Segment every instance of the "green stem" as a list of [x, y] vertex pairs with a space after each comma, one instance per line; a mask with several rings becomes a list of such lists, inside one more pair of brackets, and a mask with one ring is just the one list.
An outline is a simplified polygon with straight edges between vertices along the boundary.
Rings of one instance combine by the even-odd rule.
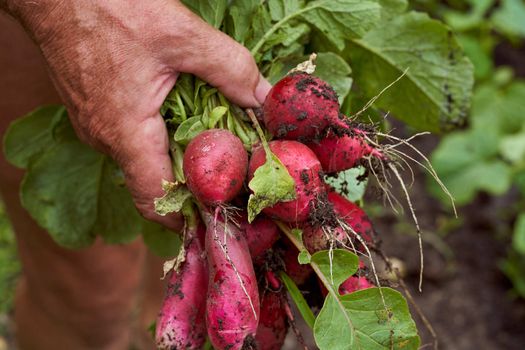
[[[340, 304], [338, 291], [335, 290], [333, 285], [328, 277], [324, 275], [318, 265], [314, 261], [310, 261], [310, 265], [316, 274], [328, 291], [338, 302]], [[279, 221], [275, 221], [281, 230], [287, 237], [296, 247], [300, 252], [306, 249], [303, 243], [297, 237], [297, 236], [292, 233], [290, 228], [284, 223]], [[350, 320], [348, 319], [349, 323], [351, 324]]]
[[248, 108], [246, 112], [250, 118], [258, 134], [266, 154], [268, 160], [272, 159], [272, 153], [269, 146], [262, 129], [252, 109]]
[[173, 169], [175, 180], [180, 183], [185, 183], [185, 179], [182, 166], [183, 166], [183, 151], [181, 146], [175, 141], [174, 141], [172, 135], [170, 138], [170, 149], [173, 161]]
[[251, 50], [251, 54], [255, 57], [255, 56], [264, 44], [270, 37], [274, 33], [282, 26], [287, 22], [292, 19], [304, 13], [316, 8], [320, 6], [320, 4], [316, 4], [309, 7], [306, 7], [294, 13], [292, 13], [275, 23], [263, 36], [255, 45]]
[[181, 98], [180, 94], [176, 89], [175, 91], [175, 95], [176, 101], [180, 111], [181, 115], [182, 121], [185, 121], [187, 118], [187, 116], [184, 104]]

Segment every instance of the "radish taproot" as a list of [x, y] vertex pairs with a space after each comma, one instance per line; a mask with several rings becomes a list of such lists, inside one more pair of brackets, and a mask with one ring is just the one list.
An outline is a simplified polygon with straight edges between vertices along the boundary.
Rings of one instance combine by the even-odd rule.
[[374, 285], [370, 282], [369, 282], [367, 278], [363, 276], [351, 276], [340, 285], [339, 290], [340, 295], [344, 295], [352, 293], [361, 290], [374, 287]]
[[226, 203], [233, 199], [241, 190], [246, 176], [248, 161], [248, 156], [240, 139], [227, 130], [221, 129], [211, 129], [198, 134], [188, 145], [184, 153], [183, 168], [187, 186], [199, 202], [206, 205], [218, 205]]
[[185, 259], [176, 271], [172, 271], [169, 278], [167, 292], [156, 323], [156, 344], [159, 349], [201, 349], [206, 339], [205, 309], [206, 299], [205, 291], [208, 284], [208, 270], [204, 253], [203, 240], [205, 229], [201, 224], [195, 229], [188, 229], [185, 244]]
[[360, 164], [367, 165], [363, 160], [368, 156], [374, 157], [380, 159], [386, 159], [381, 152], [368, 144], [363, 136], [362, 132], [354, 132], [359, 129], [354, 129], [353, 135], [347, 134], [339, 135], [329, 132], [327, 136], [307, 143], [308, 147], [315, 153], [322, 165], [323, 171], [327, 173], [331, 173], [343, 171], [354, 167]]
[[280, 350], [283, 346], [288, 328], [287, 319], [287, 315], [283, 304], [286, 297], [283, 291], [276, 292], [266, 290], [261, 293], [261, 306], [260, 319], [256, 335], [257, 350]]
[[355, 232], [350, 232], [349, 236], [354, 241], [359, 241], [355, 235], [356, 233], [369, 246], [375, 244], [375, 231], [370, 220], [364, 210], [354, 203], [350, 201], [332, 189], [333, 190], [328, 190], [328, 200], [333, 206], [335, 213]]
[[285, 248], [282, 258], [284, 263], [285, 269], [286, 274], [293, 280], [296, 285], [301, 285], [305, 283], [312, 274], [314, 272], [310, 264], [300, 264], [298, 260], [299, 251], [288, 239], [283, 239], [284, 244]]
[[274, 243], [278, 240], [280, 236], [279, 229], [273, 221], [263, 215], [259, 215], [252, 223], [248, 223], [247, 217], [246, 213], [242, 213], [239, 220], [239, 225], [242, 232], [244, 233], [248, 246], [252, 258], [256, 258], [272, 247]]
[[[322, 171], [320, 162], [312, 151], [305, 145], [297, 141], [281, 140], [270, 141], [269, 146], [272, 151], [287, 169], [289, 173], [295, 182], [296, 199], [285, 202], [280, 202], [270, 207], [263, 209], [263, 212], [271, 217], [288, 222], [302, 222], [307, 220], [311, 210], [318, 196], [325, 191], [322, 179]], [[256, 170], [266, 162], [266, 154], [261, 146], [254, 151], [250, 160], [248, 173], [250, 181], [252, 179]]]
[[215, 215], [203, 209], [201, 213], [207, 226], [206, 235], [206, 252], [208, 257], [209, 283], [206, 305], [206, 321], [209, 338], [214, 348], [220, 350], [225, 349], [232, 350], [249, 349], [255, 338], [258, 323], [260, 307], [257, 282], [252, 262], [244, 235], [230, 222], [225, 222], [221, 215]]
[[263, 107], [263, 117], [266, 128], [277, 138], [289, 139], [305, 141], [316, 138], [332, 123], [338, 119], [339, 109], [339, 104], [337, 95], [333, 88], [321, 79], [303, 72], [297, 72], [286, 76], [274, 85], [266, 97]]

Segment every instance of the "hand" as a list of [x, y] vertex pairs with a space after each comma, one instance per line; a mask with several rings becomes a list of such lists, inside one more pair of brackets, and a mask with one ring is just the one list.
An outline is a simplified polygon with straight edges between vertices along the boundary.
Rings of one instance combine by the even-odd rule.
[[153, 199], [162, 195], [161, 179], [173, 180], [168, 148], [167, 132], [159, 111], [161, 104], [175, 83], [178, 72], [192, 73], [216, 87], [233, 102], [245, 107], [254, 107], [262, 103], [270, 86], [261, 76], [249, 51], [226, 35], [214, 29], [177, 1], [159, 0], [137, 1], [114, 0], [74, 1], [44, 0], [37, 2], [13, 2], [9, 8], [23, 23], [41, 49], [47, 62], [52, 79], [67, 108], [73, 125], [79, 137], [85, 142], [114, 158], [123, 169], [127, 183], [139, 211], [148, 219], [156, 221], [174, 230], [180, 230], [182, 221], [179, 215], [160, 217], [153, 212]]

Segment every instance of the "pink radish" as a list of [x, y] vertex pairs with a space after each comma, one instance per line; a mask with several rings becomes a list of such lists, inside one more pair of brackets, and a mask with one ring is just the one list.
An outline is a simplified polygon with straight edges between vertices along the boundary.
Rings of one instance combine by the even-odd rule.
[[332, 87], [322, 80], [307, 73], [297, 72], [285, 77], [275, 84], [266, 97], [263, 108], [263, 115], [265, 126], [272, 134], [278, 138], [291, 139], [304, 141], [316, 138], [332, 123], [338, 119], [339, 109], [338, 97]]
[[[307, 220], [318, 196], [325, 191], [321, 178], [322, 176], [321, 165], [313, 152], [306, 146], [296, 141], [277, 140], [269, 143], [270, 149], [285, 166], [295, 182], [296, 199], [291, 201], [278, 203], [270, 207], [263, 209], [264, 213], [272, 217], [288, 222], [301, 222]], [[262, 147], [258, 147], [253, 153], [249, 165], [249, 180], [253, 177], [255, 170], [266, 162], [266, 155]]]
[[167, 293], [157, 320], [156, 329], [156, 344], [159, 349], [201, 349], [206, 339], [205, 310], [206, 295], [203, 291], [207, 290], [208, 278], [208, 272], [202, 242], [205, 230], [203, 226], [198, 226], [198, 229], [188, 229], [185, 245], [186, 258], [177, 271], [172, 271], [169, 279]]
[[202, 215], [207, 227], [206, 234], [206, 250], [208, 258], [209, 276], [210, 276], [206, 306], [207, 307], [206, 320], [209, 338], [215, 349], [237, 350], [246, 348], [253, 342], [257, 328], [260, 308], [257, 282], [247, 244], [243, 234], [233, 225], [227, 222], [219, 215], [215, 217], [203, 209]]
[[246, 214], [242, 213], [240, 220], [240, 230], [244, 233], [252, 258], [256, 258], [272, 247], [275, 242], [280, 238], [279, 230], [276, 224], [271, 220], [263, 215], [259, 215], [252, 223], [248, 223]]
[[283, 302], [285, 297], [282, 292], [266, 291], [262, 293], [261, 302], [261, 309], [260, 320], [256, 335], [257, 350], [280, 350], [283, 346], [287, 331], [287, 317]]
[[[354, 132], [354, 135], [344, 135], [338, 136], [330, 131], [326, 137], [306, 143], [317, 156], [322, 165], [323, 169], [326, 173], [331, 173], [343, 171], [354, 167], [362, 163], [365, 165], [364, 160], [365, 156], [371, 156], [380, 159], [385, 159], [382, 153], [368, 144], [363, 137], [363, 133], [360, 129], [358, 133]], [[355, 131], [359, 129], [352, 129]]]
[[[356, 233], [369, 245], [374, 245], [375, 232], [371, 222], [364, 210], [338, 193], [332, 190], [333, 191], [328, 191], [328, 199], [330, 203], [332, 203], [335, 213], [350, 226], [351, 229]], [[357, 240], [353, 233], [348, 233], [353, 240]]]
[[199, 134], [189, 143], [184, 153], [183, 168], [187, 186], [199, 202], [206, 205], [219, 205], [228, 202], [234, 198], [242, 188], [246, 176], [248, 161], [248, 156], [241, 141], [228, 130], [220, 129], [210, 129]]

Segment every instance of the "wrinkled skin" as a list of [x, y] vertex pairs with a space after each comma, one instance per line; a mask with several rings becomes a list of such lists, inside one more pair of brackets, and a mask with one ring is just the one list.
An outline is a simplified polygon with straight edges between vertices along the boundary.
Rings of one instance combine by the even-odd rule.
[[179, 72], [193, 73], [217, 88], [235, 103], [245, 107], [258, 107], [271, 87], [260, 76], [254, 60], [248, 50], [223, 33], [213, 28], [177, 1], [160, 0], [142, 1], [89, 1], [79, 0], [67, 1], [45, 0], [36, 2], [3, 0], [10, 13], [17, 17], [30, 33], [44, 55], [54, 84], [68, 110], [74, 128], [80, 139], [114, 158], [122, 168], [138, 209], [147, 217], [179, 231], [182, 219], [176, 214], [165, 217], [157, 216], [153, 209], [153, 199], [162, 195], [162, 179], [173, 180], [168, 151], [169, 146], [166, 128], [159, 112], [160, 106], [175, 83]]
[[[0, 139], [11, 121], [42, 104], [66, 104], [76, 131], [83, 140], [115, 158], [124, 170], [127, 184], [138, 208], [144, 216], [179, 232], [183, 223], [179, 215], [157, 216], [153, 210], [153, 198], [162, 196], [161, 179], [172, 180], [167, 133], [158, 112], [164, 98], [175, 82], [178, 72], [193, 73], [217, 87], [228, 98], [244, 107], [255, 107], [262, 103], [270, 86], [260, 75], [253, 59], [247, 50], [230, 38], [209, 26], [175, 0], [126, 1], [122, 0], [42, 0], [36, 1], [0, 0]], [[91, 247], [74, 251], [60, 247], [37, 225], [20, 205], [18, 191], [23, 173], [6, 162], [0, 154], [0, 191], [16, 234], [23, 274], [17, 287], [14, 318], [17, 342], [20, 349], [39, 349], [114, 350], [151, 347], [151, 337], [144, 331], [157, 314], [163, 295], [162, 282], [157, 278], [163, 262], [149, 255], [141, 239], [126, 245], [107, 245], [100, 239]]]

